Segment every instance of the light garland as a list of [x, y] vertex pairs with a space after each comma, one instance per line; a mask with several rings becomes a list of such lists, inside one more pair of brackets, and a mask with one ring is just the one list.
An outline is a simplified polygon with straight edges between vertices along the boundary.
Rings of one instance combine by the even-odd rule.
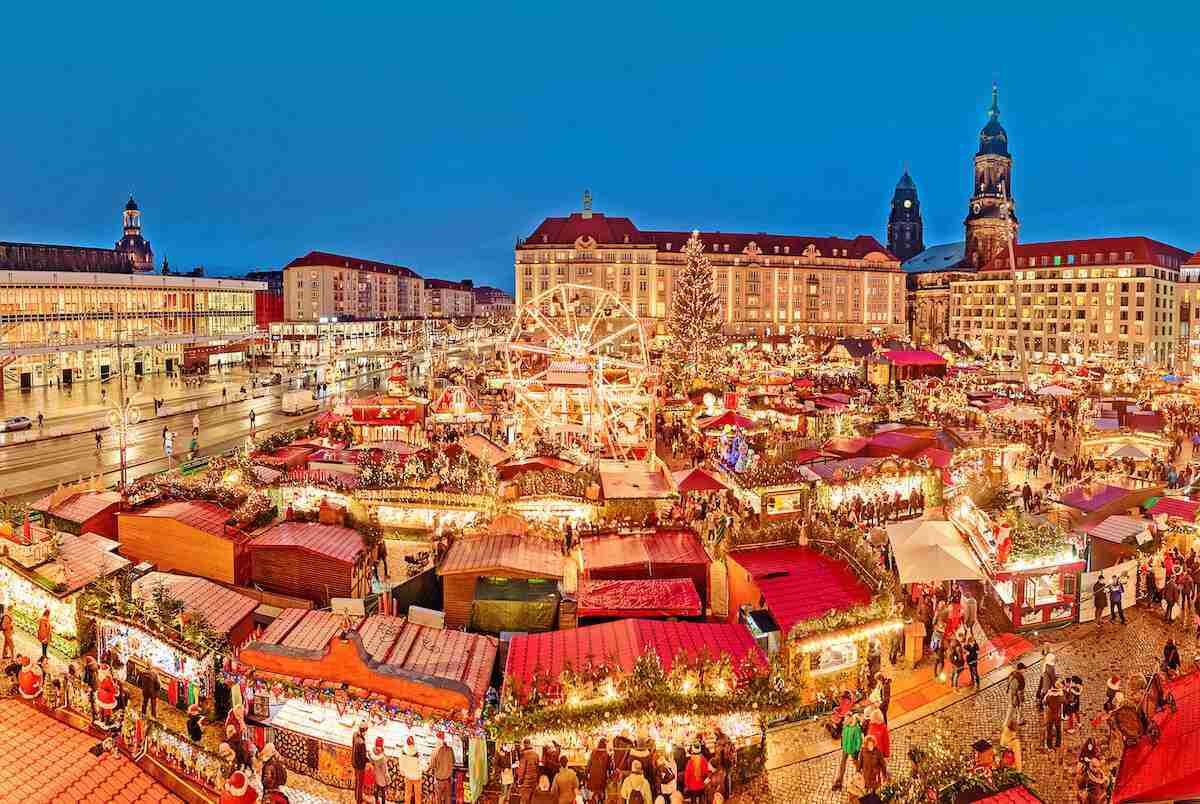
[[904, 621], [899, 619], [893, 619], [887, 621], [826, 637], [812, 637], [800, 640], [794, 643], [795, 648], [805, 653], [817, 652], [826, 648], [845, 643], [858, 641], [902, 630], [905, 625]]

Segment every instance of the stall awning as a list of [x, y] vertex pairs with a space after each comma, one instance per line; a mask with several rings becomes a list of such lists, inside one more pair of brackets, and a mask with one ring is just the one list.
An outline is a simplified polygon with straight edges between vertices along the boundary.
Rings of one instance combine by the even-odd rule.
[[1094, 538], [1103, 539], [1110, 542], [1120, 544], [1132, 538], [1136, 540], [1139, 544], [1149, 540], [1149, 521], [1141, 518], [1119, 515], [1115, 515], [1081, 529]]
[[577, 613], [579, 617], [694, 617], [702, 614], [700, 597], [691, 579], [594, 580], [583, 579], [579, 581]]
[[910, 351], [902, 350], [884, 351], [883, 356], [894, 365], [903, 366], [942, 366], [946, 365], [946, 360], [936, 353], [922, 350]]
[[612, 533], [586, 537], [580, 540], [584, 572], [632, 566], [644, 565], [652, 569], [659, 567], [678, 567], [684, 565], [698, 565], [707, 566], [710, 560], [696, 534], [685, 530], [657, 530], [653, 532], [628, 534]]
[[1161, 497], [1149, 508], [1148, 513], [1154, 515], [1161, 514], [1182, 519], [1188, 522], [1195, 522], [1197, 512], [1200, 508], [1200, 503], [1183, 498], [1173, 497]]
[[936, 582], [951, 580], [981, 580], [985, 576], [974, 555], [953, 524], [947, 521], [912, 520], [889, 525], [887, 528], [901, 583]]
[[519, 634], [513, 637], [508, 650], [504, 676], [506, 686], [514, 679], [527, 689], [535, 675], [545, 674], [556, 680], [568, 664], [578, 670], [592, 663], [612, 662], [628, 673], [640, 656], [652, 651], [658, 655], [664, 669], [669, 670], [676, 656], [682, 653], [693, 656], [705, 652], [710, 656], [729, 655], [736, 668], [747, 655], [762, 663], [765, 657], [747, 628], [743, 624], [678, 622], [626, 619], [596, 625], [539, 634]]

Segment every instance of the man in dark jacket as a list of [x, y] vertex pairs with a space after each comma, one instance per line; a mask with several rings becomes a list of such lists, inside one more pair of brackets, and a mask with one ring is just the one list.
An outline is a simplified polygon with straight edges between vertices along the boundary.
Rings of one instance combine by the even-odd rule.
[[152, 719], [157, 720], [156, 706], [161, 687], [157, 672], [153, 668], [149, 668], [140, 674], [140, 689], [143, 696], [141, 712], [144, 719], [149, 705]]
[[1093, 601], [1095, 617], [1098, 627], [1102, 626], [1103, 618], [1105, 611], [1108, 607], [1108, 601], [1107, 584], [1102, 572], [1095, 582], [1092, 589]]
[[540, 762], [537, 752], [533, 749], [531, 740], [525, 737], [522, 753], [518, 765], [517, 779], [520, 804], [529, 804], [537, 787], [540, 773]]
[[452, 750], [445, 740], [445, 735], [437, 733], [438, 744], [430, 759], [430, 765], [434, 775], [436, 783], [434, 801], [438, 804], [451, 804], [451, 785], [454, 766], [454, 755]]
[[263, 762], [261, 773], [262, 784], [264, 793], [279, 789], [287, 784], [287, 772], [277, 754], [273, 743], [267, 743], [259, 755]]
[[593, 750], [589, 758], [586, 774], [585, 787], [595, 801], [600, 802], [603, 798], [608, 779], [612, 766], [612, 762], [607, 749], [607, 743], [605, 739], [601, 738], [596, 749]]
[[355, 800], [357, 804], [362, 804], [364, 797], [364, 775], [368, 762], [366, 742], [367, 723], [360, 722], [352, 739], [352, 766], [354, 777]]

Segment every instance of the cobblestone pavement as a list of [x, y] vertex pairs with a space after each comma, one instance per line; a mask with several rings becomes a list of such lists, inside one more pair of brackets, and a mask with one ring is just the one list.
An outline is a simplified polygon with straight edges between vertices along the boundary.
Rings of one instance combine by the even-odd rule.
[[[1059, 677], [1078, 675], [1084, 679], [1081, 729], [1075, 734], [1063, 734], [1063, 757], [1039, 749], [1040, 719], [1031, 702], [1043, 664], [1040, 652], [1026, 656], [1028, 693], [1025, 709], [1026, 724], [1022, 730], [1024, 766], [1037, 793], [1049, 804], [1074, 803], [1074, 767], [1079, 748], [1088, 735], [1094, 735], [1103, 749], [1108, 740], [1107, 728], [1093, 729], [1088, 721], [1101, 710], [1107, 677], [1119, 674], [1128, 688], [1130, 671], [1154, 668], [1167, 636], [1173, 636], [1179, 644], [1186, 668], [1200, 651], [1190, 629], [1177, 624], [1168, 627], [1160, 617], [1141, 609], [1128, 611], [1128, 626], [1105, 624], [1099, 631], [1094, 623], [1039, 635], [1036, 640], [1042, 649], [1056, 654]], [[907, 770], [906, 752], [939, 730], [966, 745], [982, 737], [997, 742], [1007, 701], [1003, 682], [974, 696], [952, 704], [941, 711], [894, 730], [889, 768], [896, 775]], [[839, 755], [832, 753], [772, 770], [731, 799], [731, 804], [757, 804], [793, 802], [845, 802], [845, 793], [832, 793], [830, 786], [837, 773]]]

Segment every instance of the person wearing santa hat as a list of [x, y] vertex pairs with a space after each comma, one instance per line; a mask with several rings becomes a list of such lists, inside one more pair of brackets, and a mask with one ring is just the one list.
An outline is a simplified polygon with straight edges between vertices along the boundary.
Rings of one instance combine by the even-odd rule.
[[369, 752], [368, 756], [370, 763], [373, 767], [374, 795], [376, 804], [386, 804], [386, 790], [390, 783], [390, 776], [387, 758], [384, 751], [384, 741], [382, 736], [377, 736]]
[[239, 770], [232, 773], [226, 783], [220, 799], [220, 804], [255, 804], [258, 799], [258, 793], [249, 783], [248, 777], [243, 771]]
[[23, 655], [18, 658], [21, 668], [18, 674], [18, 685], [21, 696], [27, 700], [32, 700], [41, 696], [44, 679], [44, 673], [40, 666], [32, 663], [29, 657]]
[[112, 711], [117, 707], [117, 690], [110, 668], [106, 663], [99, 666], [99, 681], [95, 695], [98, 719], [105, 723], [110, 719]]

